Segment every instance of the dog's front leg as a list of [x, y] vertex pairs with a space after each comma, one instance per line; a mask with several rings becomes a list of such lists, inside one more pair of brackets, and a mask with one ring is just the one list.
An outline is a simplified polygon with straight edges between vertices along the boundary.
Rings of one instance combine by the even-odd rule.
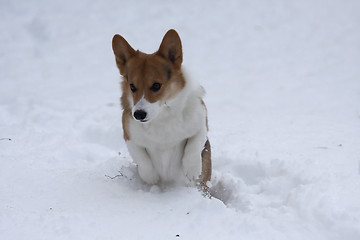
[[152, 162], [145, 148], [140, 146], [139, 146], [130, 140], [126, 142], [127, 146], [130, 154], [134, 161], [138, 166], [138, 172], [142, 180], [149, 184], [156, 184], [159, 180], [160, 179], [159, 175], [154, 167]]
[[188, 139], [186, 144], [183, 158], [182, 163], [183, 161], [183, 168], [185, 175], [190, 181], [194, 181], [198, 180], [201, 173], [201, 168], [202, 164], [201, 153], [204, 147], [207, 138], [206, 137], [206, 129], [203, 129], [195, 135]]

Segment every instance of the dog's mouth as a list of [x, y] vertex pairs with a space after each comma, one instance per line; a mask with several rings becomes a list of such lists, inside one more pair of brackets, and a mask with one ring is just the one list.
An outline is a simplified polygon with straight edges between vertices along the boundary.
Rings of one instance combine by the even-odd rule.
[[146, 119], [140, 120], [134, 118], [134, 120], [142, 124], [145, 124], [150, 122], [151, 120], [150, 119]]

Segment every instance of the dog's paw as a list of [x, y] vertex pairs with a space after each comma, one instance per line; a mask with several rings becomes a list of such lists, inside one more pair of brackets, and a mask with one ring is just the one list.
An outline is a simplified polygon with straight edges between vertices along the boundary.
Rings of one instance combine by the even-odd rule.
[[191, 155], [183, 158], [183, 167], [184, 173], [188, 180], [190, 180], [190, 182], [194, 182], [198, 180], [200, 176], [201, 172], [201, 160], [200, 155]]
[[151, 185], [155, 184], [160, 181], [160, 177], [159, 175], [153, 167], [149, 167], [147, 166], [145, 167], [141, 165], [139, 165], [138, 168], [138, 172], [142, 180]]
[[195, 182], [199, 179], [201, 172], [200, 167], [195, 165], [191, 165], [193, 166], [188, 166], [185, 168], [184, 169], [184, 173], [187, 178], [190, 182]]

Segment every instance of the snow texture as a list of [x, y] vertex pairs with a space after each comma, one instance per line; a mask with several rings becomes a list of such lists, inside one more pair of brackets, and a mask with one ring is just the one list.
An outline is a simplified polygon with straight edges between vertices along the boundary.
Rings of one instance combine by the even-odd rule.
[[[29, 1], [1, 0], [0, 6], [0, 239], [215, 239], [291, 239], [360, 240], [360, 2], [355, 0], [253, 1], [144, 1], [66, 1]], [[211, 191], [214, 197], [204, 197], [195, 188], [162, 186], [148, 186], [140, 181], [122, 138], [119, 77], [111, 47], [112, 36], [116, 33], [123, 35], [133, 47], [149, 53], [156, 51], [164, 34], [171, 28], [175, 28], [182, 38], [185, 68], [189, 76], [198, 80], [207, 91], [206, 101], [208, 109], [214, 169]]]

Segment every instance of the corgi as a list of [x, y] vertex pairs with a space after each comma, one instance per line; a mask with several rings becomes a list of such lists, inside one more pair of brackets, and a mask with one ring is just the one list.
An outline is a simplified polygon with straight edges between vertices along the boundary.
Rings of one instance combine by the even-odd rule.
[[172, 29], [165, 34], [157, 52], [149, 55], [138, 50], [135, 51], [123, 37], [117, 34], [113, 37], [112, 46], [115, 57], [116, 64], [122, 77], [121, 86], [122, 90], [121, 103], [123, 110], [122, 118], [123, 134], [129, 153], [137, 167], [138, 174], [143, 181], [150, 185], [165, 183], [193, 184], [206, 187], [206, 182], [211, 180], [211, 154], [210, 143], [207, 137], [208, 127], [207, 110], [203, 100], [204, 90], [198, 83], [185, 77], [182, 71], [182, 64], [183, 58], [181, 41], [177, 32]]

